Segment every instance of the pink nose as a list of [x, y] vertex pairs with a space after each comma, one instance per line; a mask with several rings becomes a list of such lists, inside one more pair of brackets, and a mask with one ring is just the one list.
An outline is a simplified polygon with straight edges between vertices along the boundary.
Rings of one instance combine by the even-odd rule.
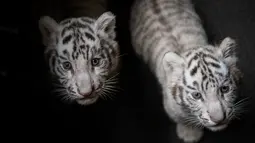
[[81, 92], [78, 88], [78, 93], [84, 97], [87, 97], [91, 95], [93, 91], [93, 87], [92, 90], [91, 90], [88, 92]]
[[221, 113], [217, 112], [219, 113], [215, 113], [211, 115], [210, 114], [210, 119], [217, 124], [219, 124], [223, 123], [226, 117], [224, 113], [225, 112]]

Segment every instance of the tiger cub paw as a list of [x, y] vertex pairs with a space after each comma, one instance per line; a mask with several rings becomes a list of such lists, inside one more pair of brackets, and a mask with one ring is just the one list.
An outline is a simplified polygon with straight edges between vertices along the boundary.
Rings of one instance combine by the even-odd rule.
[[197, 128], [193, 128], [185, 126], [181, 124], [177, 124], [177, 128], [176, 129], [178, 137], [184, 141], [186, 143], [193, 143], [197, 142], [202, 138], [203, 134], [203, 130]]

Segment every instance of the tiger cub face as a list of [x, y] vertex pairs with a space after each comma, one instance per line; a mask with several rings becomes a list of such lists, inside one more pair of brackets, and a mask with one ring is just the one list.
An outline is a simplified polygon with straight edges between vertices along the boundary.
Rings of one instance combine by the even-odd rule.
[[58, 81], [58, 86], [64, 99], [68, 99], [70, 101], [76, 101], [82, 105], [88, 105], [96, 102], [100, 96], [105, 96], [112, 93], [114, 91], [116, 80], [114, 77], [118, 69], [119, 61], [119, 51], [117, 42], [114, 40], [116, 35], [114, 30], [115, 26], [115, 16], [109, 12], [105, 12], [96, 20], [86, 17], [74, 18], [66, 19], [58, 23], [53, 19], [47, 16], [42, 17], [39, 21], [39, 28], [41, 32], [43, 44], [46, 46], [45, 53], [46, 59], [48, 62], [51, 73]]
[[172, 52], [167, 53], [163, 58], [164, 70], [166, 71], [168, 78], [169, 96], [173, 96], [177, 104], [181, 105], [184, 112], [185, 113], [184, 122], [189, 125], [193, 125], [207, 128], [213, 131], [224, 129], [228, 125], [229, 121], [233, 119], [237, 113], [238, 108], [235, 103], [237, 96], [236, 89], [237, 91], [237, 86], [240, 76], [240, 72], [236, 66], [237, 58], [235, 52], [235, 41], [229, 38], [225, 38], [219, 46], [207, 46], [196, 48], [179, 55]]

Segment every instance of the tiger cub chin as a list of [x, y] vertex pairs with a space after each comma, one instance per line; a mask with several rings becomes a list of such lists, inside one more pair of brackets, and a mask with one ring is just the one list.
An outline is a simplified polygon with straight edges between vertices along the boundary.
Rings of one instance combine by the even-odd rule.
[[207, 40], [206, 34], [203, 28], [199, 17], [195, 12], [190, 0], [136, 0], [133, 5], [130, 23], [130, 27], [132, 42], [135, 51], [148, 65], [157, 78], [162, 88], [164, 109], [170, 118], [178, 124], [176, 130], [179, 138], [186, 142], [197, 142], [202, 138], [204, 127], [213, 131], [218, 131], [227, 127], [230, 121], [234, 119], [239, 112], [240, 114], [239, 106], [236, 102], [238, 96], [236, 92], [241, 75], [237, 65], [237, 58], [235, 50], [236, 44], [234, 40], [228, 37], [222, 40], [219, 45], [210, 45]]
[[97, 18], [83, 17], [68, 18], [58, 23], [52, 18], [48, 16], [43, 16], [39, 21], [39, 28], [42, 35], [42, 40], [45, 47], [45, 55], [52, 77], [57, 80], [57, 90], [64, 99], [70, 101], [75, 101], [79, 104], [84, 105], [89, 105], [95, 103], [99, 97], [103, 97], [111, 96], [115, 90], [117, 81], [116, 74], [118, 73], [119, 61], [119, 51], [118, 44], [115, 40], [116, 35], [115, 30], [115, 16], [110, 12], [105, 12]]

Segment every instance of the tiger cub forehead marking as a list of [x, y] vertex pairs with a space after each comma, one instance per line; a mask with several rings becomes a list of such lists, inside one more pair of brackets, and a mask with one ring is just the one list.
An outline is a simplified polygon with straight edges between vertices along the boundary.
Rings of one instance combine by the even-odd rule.
[[82, 18], [72, 18], [70, 21], [70, 22], [64, 24], [60, 24], [65, 28], [62, 29], [61, 36], [65, 36], [64, 35], [66, 31], [75, 30], [87, 30], [92, 33], [94, 34], [95, 33], [94, 30], [93, 25], [94, 27], [94, 22], [92, 23], [83, 22], [81, 19]]
[[[95, 33], [94, 22], [92, 23], [84, 22], [81, 19], [83, 18], [73, 18], [69, 20], [68, 21], [67, 19], [68, 23], [64, 22], [64, 24], [61, 24], [63, 28], [62, 27], [61, 33], [61, 37], [66, 38], [70, 38], [70, 36], [72, 36], [78, 39], [80, 39], [81, 34], [86, 36], [86, 38], [92, 41], [95, 41]], [[84, 38], [83, 41], [84, 43]]]
[[91, 19], [87, 18], [72, 18], [70, 19], [65, 20], [59, 24], [63, 25], [62, 26], [60, 37], [60, 45], [58, 50], [66, 49], [70, 52], [72, 53], [71, 58], [71, 59], [76, 60], [81, 56], [83, 56], [83, 59], [89, 60], [90, 51], [96, 54], [99, 47], [100, 49], [100, 45], [95, 29], [95, 21]]
[[[206, 90], [210, 87], [217, 87], [222, 84], [223, 80], [229, 75], [229, 72], [227, 67], [221, 60], [216, 57], [212, 51], [211, 52], [207, 50], [197, 50], [195, 51], [191, 51], [187, 54], [185, 55], [187, 60], [186, 67], [187, 69], [185, 70], [184, 77], [183, 81], [185, 81], [184, 84], [188, 83], [188, 87], [191, 87], [191, 85], [197, 89], [200, 90]], [[198, 89], [201, 87], [203, 89]]]

